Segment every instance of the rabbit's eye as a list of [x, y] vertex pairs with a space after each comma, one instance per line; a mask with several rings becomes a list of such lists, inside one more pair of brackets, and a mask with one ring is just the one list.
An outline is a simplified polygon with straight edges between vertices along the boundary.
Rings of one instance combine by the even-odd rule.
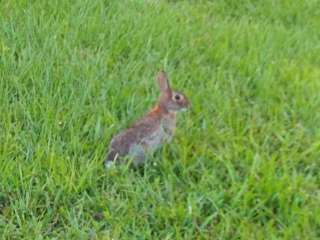
[[182, 98], [181, 97], [178, 93], [177, 96], [176, 94], [174, 98], [177, 102], [178, 101]]

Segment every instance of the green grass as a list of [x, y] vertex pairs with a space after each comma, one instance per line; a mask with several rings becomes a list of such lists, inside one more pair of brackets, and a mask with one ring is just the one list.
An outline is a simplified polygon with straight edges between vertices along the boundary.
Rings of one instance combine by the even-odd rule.
[[[96, 1], [45, 1], [12, 0], [0, 2], [0, 239], [320, 239], [320, 52], [320, 0], [270, 0], [158, 1], [154, 0]], [[176, 89], [185, 92], [192, 102], [192, 110], [179, 116], [177, 135], [172, 144], [158, 151], [142, 173], [121, 167], [108, 173], [103, 169], [103, 162], [108, 144], [112, 136], [147, 111], [159, 96], [154, 76], [161, 68], [167, 71]]]

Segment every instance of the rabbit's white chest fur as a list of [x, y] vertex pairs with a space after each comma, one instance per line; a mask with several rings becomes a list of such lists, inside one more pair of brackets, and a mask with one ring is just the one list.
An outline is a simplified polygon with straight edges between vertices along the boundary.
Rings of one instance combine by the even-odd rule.
[[171, 141], [175, 131], [176, 123], [176, 117], [175, 113], [170, 113], [170, 114], [162, 119], [161, 122], [156, 130], [148, 136], [143, 139], [143, 143], [146, 148], [147, 151], [154, 151], [162, 145], [163, 143]]
[[151, 154], [157, 149], [162, 146], [165, 142], [169, 142], [171, 141], [174, 134], [176, 123], [176, 118], [175, 114], [167, 114], [169, 115], [164, 118], [163, 118], [157, 128], [149, 134], [142, 138], [140, 142], [131, 144], [131, 145], [129, 149], [129, 155], [133, 156], [134, 158], [134, 163], [135, 165], [139, 165], [144, 162], [145, 157], [147, 154]]

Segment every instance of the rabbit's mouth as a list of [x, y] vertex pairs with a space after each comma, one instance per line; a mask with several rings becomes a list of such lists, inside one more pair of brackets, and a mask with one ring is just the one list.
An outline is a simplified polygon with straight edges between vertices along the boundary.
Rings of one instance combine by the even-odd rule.
[[186, 107], [179, 109], [178, 112], [185, 112], [189, 109]]

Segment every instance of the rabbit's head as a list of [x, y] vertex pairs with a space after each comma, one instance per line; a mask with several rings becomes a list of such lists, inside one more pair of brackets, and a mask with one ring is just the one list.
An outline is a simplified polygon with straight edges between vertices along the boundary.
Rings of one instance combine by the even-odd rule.
[[186, 96], [182, 93], [177, 91], [175, 91], [170, 88], [169, 81], [167, 77], [167, 74], [163, 71], [162, 71], [158, 73], [157, 78], [158, 83], [160, 88], [160, 92], [161, 92], [158, 104], [161, 108], [169, 112], [176, 112], [186, 110], [189, 106], [190, 105], [189, 101]]

